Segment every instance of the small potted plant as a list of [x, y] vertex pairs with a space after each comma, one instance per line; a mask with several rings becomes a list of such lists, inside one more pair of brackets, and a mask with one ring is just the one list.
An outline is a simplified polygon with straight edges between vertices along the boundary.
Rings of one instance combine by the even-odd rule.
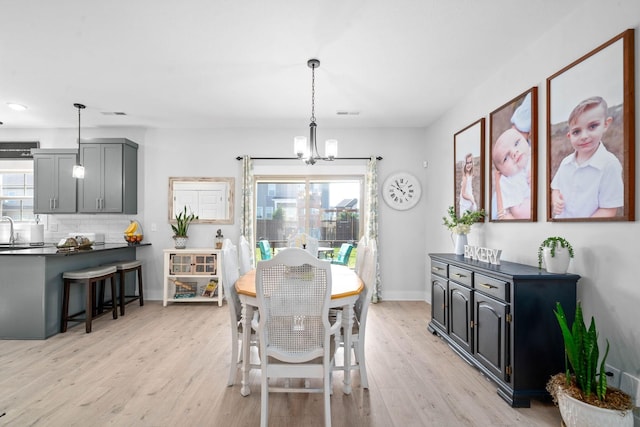
[[598, 336], [595, 321], [592, 316], [589, 328], [585, 325], [580, 301], [577, 305], [573, 325], [569, 327], [562, 305], [558, 301], [554, 312], [560, 326], [564, 342], [565, 354], [566, 372], [557, 374], [551, 377], [547, 384], [547, 390], [551, 395], [559, 408], [565, 425], [569, 427], [622, 426], [633, 426], [633, 406], [630, 396], [620, 390], [607, 386], [607, 378], [605, 370], [606, 359], [609, 351], [609, 343], [607, 339], [605, 352], [599, 365]]
[[467, 235], [470, 231], [471, 225], [478, 221], [483, 220], [486, 214], [483, 208], [477, 211], [465, 211], [459, 218], [456, 214], [454, 206], [450, 206], [447, 211], [448, 215], [443, 217], [443, 223], [451, 233], [456, 235], [455, 247], [454, 251], [456, 255], [460, 255], [464, 254], [464, 247], [467, 243]]
[[538, 249], [538, 261], [539, 269], [541, 269], [543, 260], [547, 271], [550, 273], [558, 273], [562, 274], [566, 273], [569, 265], [570, 259], [574, 257], [574, 251], [570, 243], [563, 237], [554, 236], [546, 238], [540, 245]]
[[182, 212], [176, 213], [175, 224], [170, 224], [174, 232], [175, 248], [178, 249], [184, 249], [186, 246], [186, 242], [188, 238], [187, 232], [190, 225], [192, 221], [197, 220], [199, 217], [191, 212], [192, 213], [187, 213], [187, 207], [185, 206]]

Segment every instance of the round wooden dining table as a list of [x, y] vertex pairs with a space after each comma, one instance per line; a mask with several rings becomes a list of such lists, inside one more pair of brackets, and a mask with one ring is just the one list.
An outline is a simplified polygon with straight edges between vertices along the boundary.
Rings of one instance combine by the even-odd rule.
[[[362, 280], [355, 272], [346, 266], [338, 265], [331, 265], [332, 289], [330, 307], [334, 308], [343, 307], [342, 325], [344, 333], [344, 380], [343, 391], [346, 395], [351, 393], [351, 333], [353, 325], [353, 306], [364, 287]], [[256, 289], [255, 284], [256, 270], [252, 269], [236, 281], [235, 287], [242, 304], [243, 339], [242, 346], [242, 381], [241, 392], [242, 396], [248, 396], [250, 392], [248, 381], [250, 366], [250, 348], [251, 320], [253, 316], [253, 311], [257, 306]]]

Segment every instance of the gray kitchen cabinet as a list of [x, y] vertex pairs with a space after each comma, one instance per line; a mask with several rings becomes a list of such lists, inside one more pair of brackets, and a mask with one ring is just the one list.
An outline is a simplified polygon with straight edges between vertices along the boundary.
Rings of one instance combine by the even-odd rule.
[[34, 163], [34, 213], [39, 214], [76, 213], [76, 179], [72, 177], [72, 170], [77, 161], [77, 151], [72, 149], [39, 149], [32, 150]]
[[137, 156], [138, 144], [125, 138], [102, 138], [83, 141], [80, 145], [80, 160], [85, 169], [85, 178], [78, 181], [78, 212], [85, 213], [114, 213], [137, 214]]

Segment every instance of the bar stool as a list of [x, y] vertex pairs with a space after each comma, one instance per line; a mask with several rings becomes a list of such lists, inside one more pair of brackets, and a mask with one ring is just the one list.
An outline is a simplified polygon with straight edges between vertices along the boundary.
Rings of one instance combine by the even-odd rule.
[[[86, 333], [91, 333], [92, 320], [109, 312], [105, 311], [98, 312], [95, 301], [96, 299], [96, 284], [110, 278], [112, 296], [116, 296], [115, 274], [117, 270], [115, 266], [97, 266], [63, 273], [64, 286], [61, 331], [64, 333], [67, 329], [68, 321], [75, 321], [82, 320], [77, 317], [85, 313]], [[69, 305], [70, 285], [73, 283], [86, 285], [86, 303], [85, 310], [69, 316]], [[113, 319], [117, 319], [117, 306], [113, 303], [112, 311]]]
[[[107, 266], [115, 266], [119, 274], [119, 295], [120, 315], [124, 317], [125, 311], [125, 305], [138, 299], [140, 307], [144, 305], [142, 271], [142, 261], [138, 260], [126, 260], [124, 261], [119, 261], [104, 265]], [[138, 291], [138, 295], [126, 295], [125, 284], [125, 278], [127, 273], [132, 271], [137, 271]]]

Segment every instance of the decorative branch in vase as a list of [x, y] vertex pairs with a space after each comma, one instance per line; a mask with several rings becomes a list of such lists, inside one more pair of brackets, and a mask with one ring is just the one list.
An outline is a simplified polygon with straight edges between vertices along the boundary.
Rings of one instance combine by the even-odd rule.
[[467, 234], [471, 231], [471, 226], [476, 222], [483, 221], [487, 214], [483, 208], [477, 211], [465, 211], [459, 218], [456, 214], [454, 206], [450, 206], [447, 212], [447, 216], [443, 216], [443, 223], [451, 233], [456, 235], [455, 247], [454, 251], [456, 255], [460, 255], [464, 254], [464, 247], [467, 243]]

